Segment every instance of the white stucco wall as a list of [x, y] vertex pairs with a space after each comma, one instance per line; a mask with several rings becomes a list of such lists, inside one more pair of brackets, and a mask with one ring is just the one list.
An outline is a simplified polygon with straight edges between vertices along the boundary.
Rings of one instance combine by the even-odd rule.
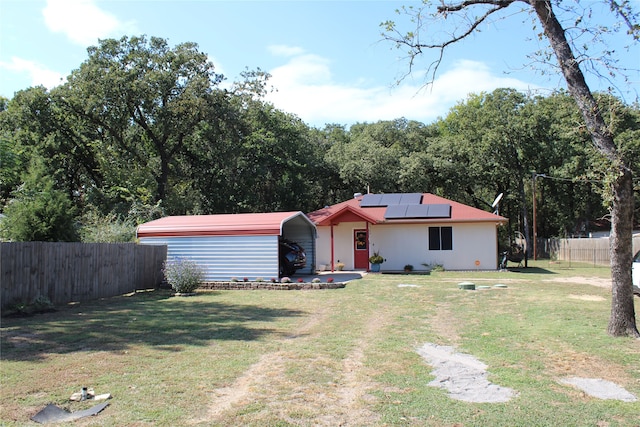
[[[366, 222], [345, 222], [338, 225], [334, 226], [334, 263], [341, 262], [345, 264], [345, 270], [352, 270], [354, 266], [353, 234], [355, 229], [366, 229]], [[318, 235], [316, 240], [317, 256], [317, 265], [325, 264], [327, 269], [331, 270], [331, 228], [328, 226], [317, 227]]]
[[[446, 270], [496, 270], [498, 262], [496, 223], [470, 223], [466, 224], [448, 223], [427, 224], [392, 224], [370, 225], [369, 229], [370, 253], [377, 251], [387, 260], [381, 266], [383, 271], [401, 271], [406, 264], [412, 264], [417, 271], [426, 269], [422, 263], [443, 265]], [[353, 269], [353, 230], [366, 228], [364, 223], [343, 223], [334, 227], [335, 259], [345, 263], [345, 270]], [[429, 226], [452, 226], [453, 250], [428, 251], [428, 230]], [[331, 252], [330, 227], [318, 227], [317, 252], [318, 265], [325, 264], [330, 268]]]

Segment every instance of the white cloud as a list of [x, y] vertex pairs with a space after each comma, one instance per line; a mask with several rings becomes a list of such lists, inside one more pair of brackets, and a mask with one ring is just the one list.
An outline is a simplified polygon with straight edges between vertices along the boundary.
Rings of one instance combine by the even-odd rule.
[[429, 87], [424, 87], [424, 82], [408, 78], [395, 87], [378, 85], [370, 86], [363, 83], [367, 79], [351, 84], [344, 84], [333, 81], [329, 61], [316, 55], [306, 54], [291, 58], [287, 63], [270, 71], [272, 78], [270, 82], [278, 91], [268, 95], [268, 99], [278, 108], [296, 115], [309, 124], [320, 127], [326, 123], [351, 124], [357, 122], [374, 122], [380, 120], [390, 120], [403, 117], [425, 123], [429, 123], [441, 116], [445, 116], [453, 105], [467, 98], [468, 94], [490, 91], [500, 87], [507, 87], [523, 90], [531, 89], [532, 85], [519, 80], [495, 75], [484, 63], [463, 60], [458, 62], [449, 70], [445, 71]]
[[303, 48], [293, 46], [281, 45], [271, 45], [266, 49], [272, 54], [276, 56], [283, 56], [288, 57], [302, 54], [305, 52]]
[[271, 82], [279, 89], [281, 84], [288, 86], [295, 86], [297, 90], [299, 87], [308, 88], [312, 88], [324, 84], [330, 83], [332, 78], [329, 61], [317, 55], [307, 54], [294, 57], [286, 64], [270, 71], [273, 77]]
[[51, 31], [65, 34], [72, 42], [84, 46], [95, 44], [99, 38], [118, 37], [137, 32], [134, 23], [127, 23], [119, 21], [117, 17], [101, 9], [91, 0], [47, 0], [46, 6], [42, 12], [47, 26]]
[[35, 86], [41, 85], [49, 89], [50, 89], [65, 82], [65, 76], [59, 72], [48, 69], [36, 62], [16, 57], [12, 57], [10, 62], [0, 62], [0, 69], [5, 70], [19, 74], [24, 74], [28, 75], [31, 82], [30, 85]]

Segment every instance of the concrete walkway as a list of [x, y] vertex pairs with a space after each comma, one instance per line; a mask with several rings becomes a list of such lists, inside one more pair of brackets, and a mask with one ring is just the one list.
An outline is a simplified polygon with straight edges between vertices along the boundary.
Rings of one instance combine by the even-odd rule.
[[326, 282], [329, 277], [333, 278], [334, 282], [341, 283], [346, 283], [353, 280], [361, 279], [368, 274], [366, 271], [336, 271], [332, 272], [328, 271], [322, 271], [315, 274], [296, 274], [290, 277], [295, 282], [298, 278], [302, 278], [306, 282], [311, 282], [315, 278], [321, 279], [321, 282]]

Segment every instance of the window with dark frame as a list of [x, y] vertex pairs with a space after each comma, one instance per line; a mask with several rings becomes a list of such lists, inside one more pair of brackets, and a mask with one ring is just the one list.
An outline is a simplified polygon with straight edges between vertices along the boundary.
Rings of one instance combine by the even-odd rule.
[[453, 250], [452, 227], [429, 227], [428, 233], [429, 237], [429, 242], [428, 244], [429, 250]]

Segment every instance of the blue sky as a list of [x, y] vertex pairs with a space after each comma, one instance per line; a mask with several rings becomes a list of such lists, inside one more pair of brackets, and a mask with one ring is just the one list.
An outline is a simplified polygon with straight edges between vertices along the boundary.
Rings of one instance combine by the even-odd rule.
[[[126, 0], [0, 0], [0, 95], [11, 98], [16, 91], [40, 84], [50, 88], [58, 84], [87, 58], [86, 48], [102, 38], [144, 34], [168, 39], [169, 43], [195, 42], [229, 81], [236, 80], [242, 70], [259, 68], [272, 74], [271, 84], [278, 90], [267, 98], [278, 108], [298, 116], [308, 124], [321, 127], [326, 123], [349, 124], [357, 122], [372, 122], [403, 117], [430, 123], [469, 94], [506, 87], [543, 94], [564, 85], [558, 74], [541, 75], [527, 67], [527, 53], [541, 48], [530, 23], [530, 16], [513, 6], [503, 19], [484, 26], [481, 33], [456, 46], [446, 55], [433, 86], [424, 89], [424, 66], [433, 56], [424, 58], [409, 76], [396, 85], [396, 80], [407, 71], [407, 63], [390, 42], [382, 41], [380, 23], [389, 19], [403, 22], [394, 11], [403, 5], [419, 5], [418, 1], [310, 1]], [[609, 42], [625, 66], [640, 69], [640, 47], [627, 52], [621, 48], [627, 39], [619, 38]], [[616, 82], [627, 103], [637, 99], [640, 78], [637, 71], [631, 74], [631, 83]], [[604, 90], [609, 82], [590, 77], [591, 90]]]

